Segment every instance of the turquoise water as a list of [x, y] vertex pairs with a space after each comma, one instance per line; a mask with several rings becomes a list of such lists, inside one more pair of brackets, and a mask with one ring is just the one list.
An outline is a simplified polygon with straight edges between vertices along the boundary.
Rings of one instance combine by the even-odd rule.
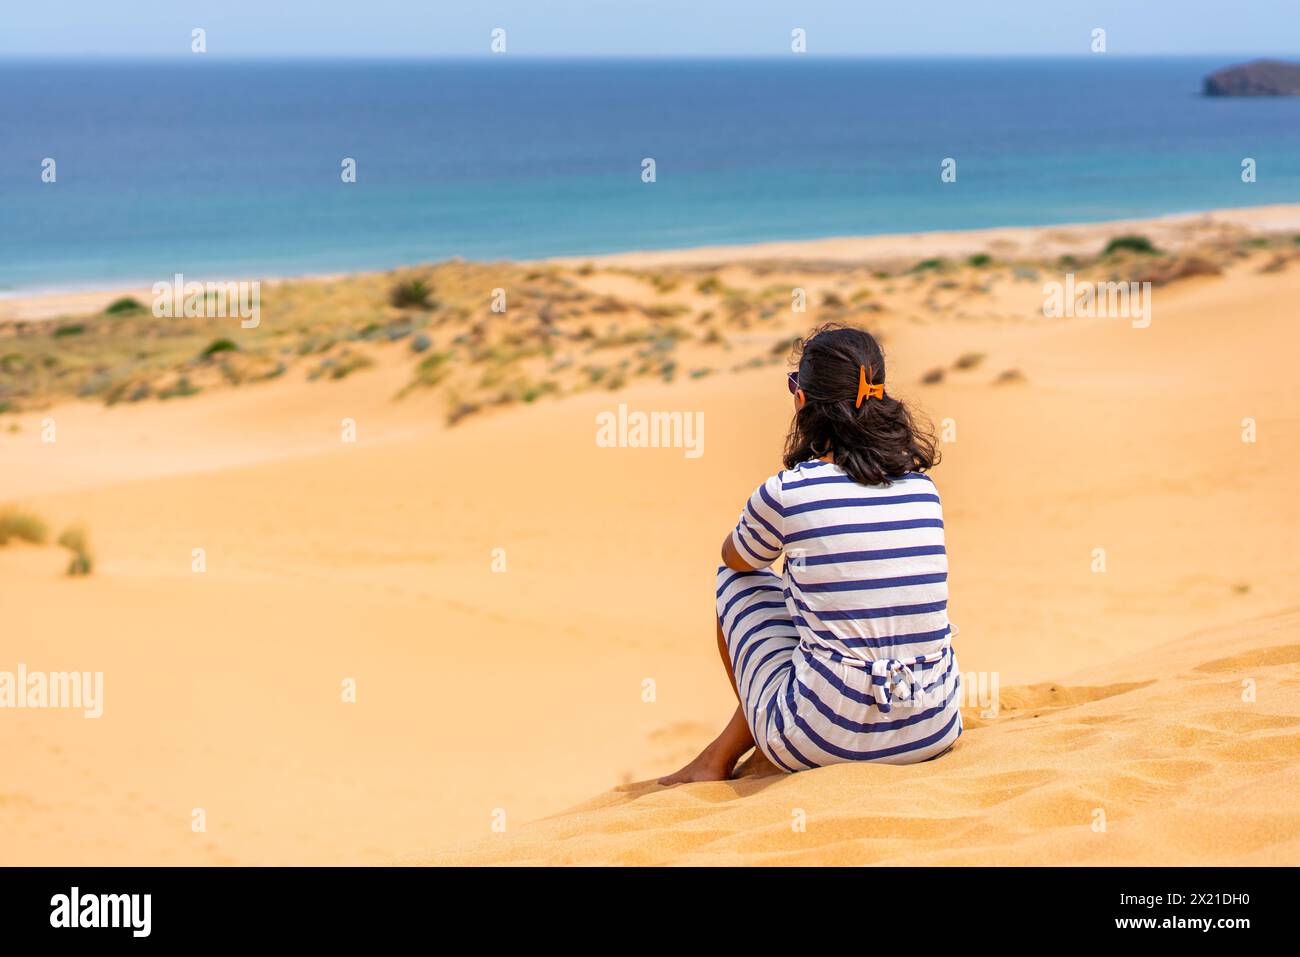
[[[461, 256], [476, 259], [532, 257], [815, 237], [1094, 220], [1300, 200], [1300, 99], [1209, 99], [1199, 96], [1201, 78], [1224, 63], [1205, 59], [831, 60], [791, 56], [772, 60], [529, 61], [506, 57], [456, 61], [221, 62], [193, 59], [149, 62], [0, 61], [0, 291], [153, 282], [181, 272], [195, 279], [368, 269]], [[1258, 160], [1259, 182], [1242, 184], [1239, 163], [1246, 155]], [[358, 160], [358, 183], [340, 182], [342, 158]], [[58, 183], [40, 182], [44, 157], [57, 160]], [[940, 162], [957, 159], [957, 183], [940, 182]], [[657, 183], [641, 182], [642, 158], [656, 159]]]

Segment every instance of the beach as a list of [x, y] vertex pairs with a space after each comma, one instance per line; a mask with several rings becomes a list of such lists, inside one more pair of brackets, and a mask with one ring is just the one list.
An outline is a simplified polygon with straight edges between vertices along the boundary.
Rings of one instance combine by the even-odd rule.
[[[1294, 304], [1300, 292], [1300, 206], [1275, 206], [1129, 221], [421, 267], [267, 283], [258, 329], [228, 319], [154, 320], [144, 288], [0, 300], [0, 360], [15, 386], [0, 406], [0, 504], [87, 530], [96, 563], [90, 576], [65, 576], [68, 552], [51, 542], [0, 546], [1, 671], [103, 672], [102, 715], [47, 708], [0, 710], [0, 744], [17, 770], [0, 788], [0, 863], [11, 864], [1264, 864], [1299, 864], [1300, 616], [1293, 585], [1300, 563]], [[713, 642], [713, 585], [719, 545], [754, 486], [777, 470], [791, 403], [784, 380], [791, 340], [824, 320], [860, 323], [882, 337], [892, 393], [912, 401], [939, 429], [952, 614], [963, 673], [997, 677], [998, 713], [973, 702], [955, 751], [921, 767], [841, 766], [785, 777], [661, 788], [652, 781], [695, 755], [735, 706]], [[1143, 316], [1043, 316], [1044, 286], [1078, 272], [1080, 280], [1148, 283]], [[597, 422], [620, 410], [702, 416], [696, 449], [600, 443]], [[395, 305], [392, 288], [419, 278], [433, 290]], [[1104, 248], [1124, 236], [1143, 236], [1154, 250]], [[128, 294], [143, 308], [114, 316], [102, 310]], [[491, 310], [496, 288], [509, 293], [505, 313]]]

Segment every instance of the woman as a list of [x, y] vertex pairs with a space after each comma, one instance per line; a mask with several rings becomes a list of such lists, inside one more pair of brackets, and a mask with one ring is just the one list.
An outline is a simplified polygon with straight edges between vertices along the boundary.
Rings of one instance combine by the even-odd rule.
[[[961, 734], [960, 675], [950, 641], [956, 630], [947, 619], [947, 567], [941, 506], [935, 485], [923, 472], [939, 462], [933, 437], [919, 429], [903, 404], [885, 392], [885, 366], [880, 347], [868, 333], [852, 327], [825, 326], [802, 343], [798, 372], [788, 375], [796, 411], [783, 456], [786, 469], [758, 486], [722, 547], [723, 566], [717, 572], [717, 641], [739, 705], [723, 732], [683, 769], [659, 780], [661, 784], [728, 779], [742, 754], [755, 747], [744, 773], [792, 772], [850, 760], [905, 764], [931, 759], [947, 751]], [[784, 572], [779, 577], [767, 568], [784, 554]]]

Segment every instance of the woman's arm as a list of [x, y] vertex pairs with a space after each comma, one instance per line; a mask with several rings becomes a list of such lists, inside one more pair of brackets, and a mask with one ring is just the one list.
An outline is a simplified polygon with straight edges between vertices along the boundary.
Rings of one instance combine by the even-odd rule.
[[769, 566], [780, 557], [783, 551], [784, 510], [782, 504], [783, 488], [780, 475], [775, 475], [761, 484], [749, 498], [732, 533], [724, 540], [721, 550], [722, 562], [730, 569], [742, 572], [755, 571]]
[[742, 558], [735, 547], [731, 533], [728, 533], [722, 545], [721, 554], [723, 564], [730, 569], [744, 572], [756, 570]]

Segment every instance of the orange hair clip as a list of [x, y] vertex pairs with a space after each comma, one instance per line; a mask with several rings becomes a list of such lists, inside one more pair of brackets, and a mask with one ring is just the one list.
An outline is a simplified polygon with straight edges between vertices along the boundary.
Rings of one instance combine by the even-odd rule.
[[876, 384], [871, 381], [874, 377], [874, 370], [869, 371], [866, 367], [860, 365], [860, 378], [855, 405], [855, 409], [860, 407], [864, 398], [873, 397], [877, 399], [884, 399], [884, 384]]

